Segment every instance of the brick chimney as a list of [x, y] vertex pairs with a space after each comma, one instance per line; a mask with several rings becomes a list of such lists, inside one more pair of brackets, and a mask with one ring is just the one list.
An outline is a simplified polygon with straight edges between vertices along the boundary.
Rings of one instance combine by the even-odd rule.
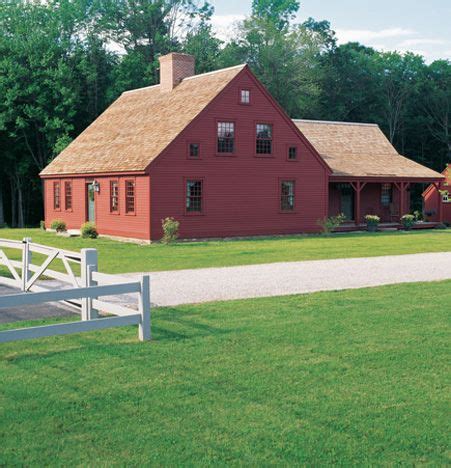
[[160, 83], [162, 92], [168, 92], [173, 90], [183, 79], [195, 75], [195, 58], [191, 55], [179, 53], [171, 53], [159, 58], [160, 66]]

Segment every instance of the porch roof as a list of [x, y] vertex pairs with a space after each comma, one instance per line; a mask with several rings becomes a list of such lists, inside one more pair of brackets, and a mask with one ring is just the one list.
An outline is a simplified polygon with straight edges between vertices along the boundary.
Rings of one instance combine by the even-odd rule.
[[441, 174], [411, 160], [399, 154], [376, 124], [299, 120], [294, 120], [295, 124], [313, 145], [333, 171], [332, 177], [397, 178], [406, 178], [430, 180], [439, 180], [443, 178]]

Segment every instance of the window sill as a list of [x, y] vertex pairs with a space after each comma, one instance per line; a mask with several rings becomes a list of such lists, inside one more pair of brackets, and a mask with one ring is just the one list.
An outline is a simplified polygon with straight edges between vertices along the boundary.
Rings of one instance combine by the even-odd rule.
[[120, 212], [116, 211], [114, 212], [110, 211], [109, 214], [115, 216], [119, 216], [120, 214]]
[[136, 212], [126, 212], [125, 215], [128, 216], [136, 216]]
[[205, 216], [205, 213], [201, 212], [186, 212], [185, 210], [184, 216], [188, 217], [192, 217]]

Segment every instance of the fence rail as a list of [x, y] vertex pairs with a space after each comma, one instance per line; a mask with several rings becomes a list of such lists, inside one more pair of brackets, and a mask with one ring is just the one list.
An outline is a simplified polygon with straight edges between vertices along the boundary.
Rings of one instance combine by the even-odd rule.
[[[13, 278], [0, 276], [0, 284], [20, 288], [22, 293], [0, 296], [0, 309], [62, 301], [78, 310], [81, 315], [81, 322], [75, 322], [3, 331], [0, 332], [0, 343], [4, 342], [97, 330], [112, 327], [137, 324], [141, 341], [151, 339], [150, 306], [150, 278], [146, 275], [134, 281], [98, 272], [98, 257], [96, 249], [83, 249], [78, 253], [32, 243], [30, 238], [26, 238], [22, 242], [0, 239], [0, 264], [5, 265]], [[138, 294], [138, 305], [137, 309], [98, 299], [100, 297], [127, 294]], [[44, 276], [60, 281], [64, 287], [59, 289], [48, 289], [35, 283]], [[22, 254], [22, 261], [9, 259], [3, 248], [20, 250]], [[55, 259], [60, 259], [66, 272], [62, 273], [48, 268]], [[40, 266], [32, 264], [32, 252], [48, 256]], [[76, 276], [69, 263], [80, 264], [80, 277]], [[114, 317], [99, 318], [98, 310]]]

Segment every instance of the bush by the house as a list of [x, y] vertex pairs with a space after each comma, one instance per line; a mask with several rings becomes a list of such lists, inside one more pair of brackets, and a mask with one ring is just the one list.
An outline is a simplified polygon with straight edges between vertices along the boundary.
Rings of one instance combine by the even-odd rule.
[[61, 232], [65, 232], [67, 230], [67, 226], [65, 221], [60, 219], [56, 219], [52, 221], [50, 226], [51, 228], [52, 229], [59, 233]]
[[400, 220], [402, 225], [405, 230], [410, 230], [415, 223], [415, 216], [411, 214], [406, 214], [402, 216]]
[[341, 213], [336, 216], [328, 217], [323, 218], [318, 221], [318, 225], [322, 228], [323, 234], [327, 235], [334, 231], [337, 228], [346, 220], [346, 216], [342, 213]]
[[167, 217], [162, 220], [163, 236], [161, 240], [164, 244], [169, 244], [177, 240], [179, 236], [179, 231], [180, 223], [172, 217]]
[[375, 232], [377, 229], [380, 222], [380, 217], [376, 215], [373, 215], [369, 214], [365, 216], [365, 223], [366, 221], [368, 231]]
[[45, 225], [45, 221], [41, 220], [39, 226], [40, 224], [40, 229], [44, 231], [45, 231], [46, 227]]
[[89, 238], [94, 239], [98, 237], [98, 232], [95, 224], [91, 222], [85, 222], [81, 227], [81, 234], [82, 238]]
[[417, 210], [413, 213], [415, 220], [415, 222], [422, 222], [424, 219], [423, 213]]

